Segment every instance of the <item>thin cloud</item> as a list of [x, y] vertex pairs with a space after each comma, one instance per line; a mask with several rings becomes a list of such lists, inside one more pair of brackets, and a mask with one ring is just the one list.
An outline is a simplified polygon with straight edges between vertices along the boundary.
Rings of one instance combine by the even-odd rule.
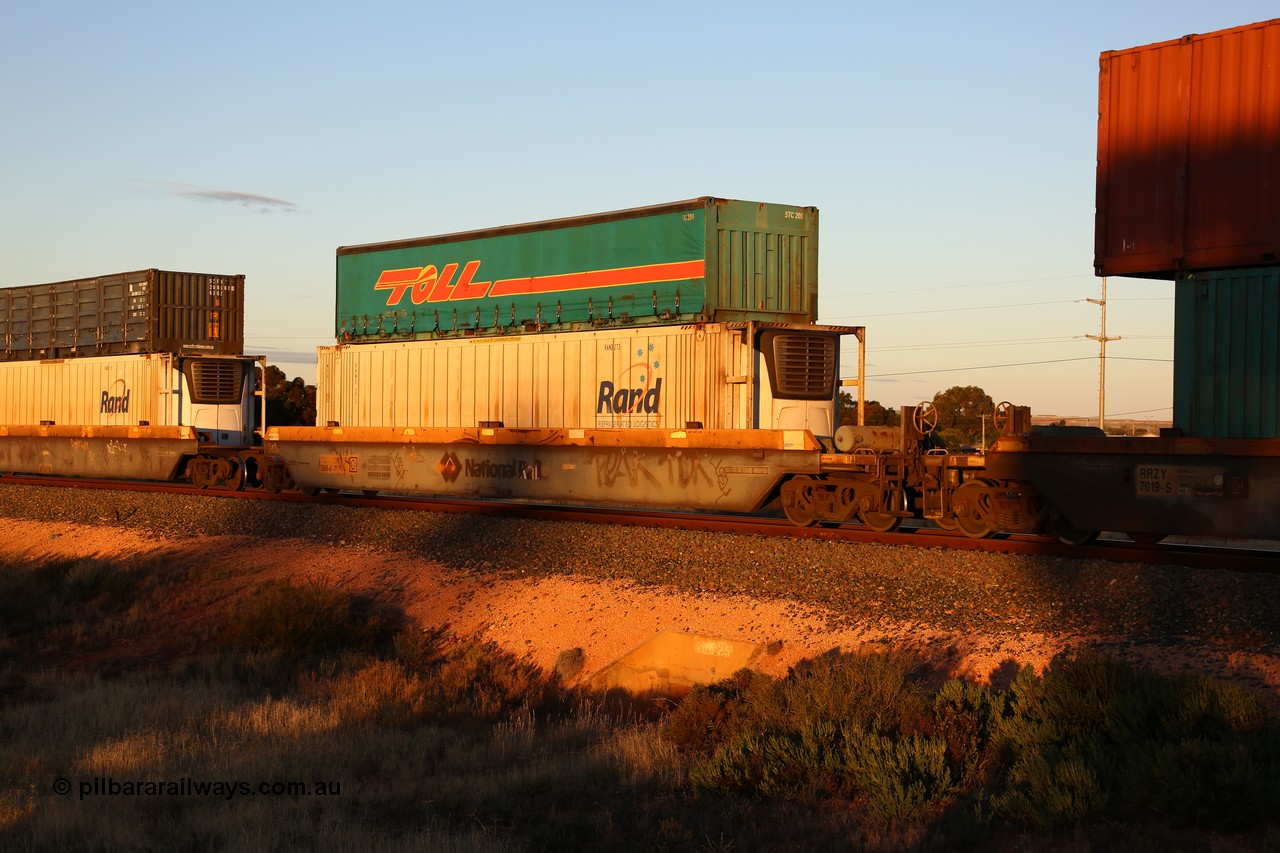
[[254, 346], [251, 342], [246, 344], [246, 354], [265, 356], [271, 363], [278, 362], [292, 364], [301, 364], [314, 366], [316, 359], [316, 352], [315, 348], [303, 351], [267, 346]]
[[290, 201], [249, 193], [227, 190], [188, 189], [174, 192], [176, 196], [198, 201], [237, 204], [248, 209], [266, 213], [279, 212], [291, 213], [296, 211], [296, 205]]

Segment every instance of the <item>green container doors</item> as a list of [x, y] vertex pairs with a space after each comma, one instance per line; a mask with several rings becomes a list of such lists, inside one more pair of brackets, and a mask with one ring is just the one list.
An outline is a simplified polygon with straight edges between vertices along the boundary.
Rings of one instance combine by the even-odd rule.
[[1210, 438], [1280, 438], [1280, 266], [1186, 274], [1175, 282], [1174, 422], [1186, 435]]
[[707, 199], [708, 281], [704, 309], [709, 319], [721, 322], [763, 321], [798, 323], [817, 322], [818, 210], [814, 207], [792, 207], [774, 204]]
[[815, 322], [817, 307], [817, 209], [701, 198], [664, 205], [403, 241], [339, 248], [337, 255], [336, 337], [349, 342], [574, 330], [621, 326], [741, 321]]

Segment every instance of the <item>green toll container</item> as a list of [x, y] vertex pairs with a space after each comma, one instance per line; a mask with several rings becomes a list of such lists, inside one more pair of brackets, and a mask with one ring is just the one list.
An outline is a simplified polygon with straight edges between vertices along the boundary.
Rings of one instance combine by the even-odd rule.
[[1209, 438], [1280, 438], [1280, 266], [1181, 274], [1175, 283], [1174, 425], [1186, 435]]
[[342, 247], [337, 250], [336, 335], [339, 343], [418, 339], [462, 335], [489, 335], [708, 322], [817, 322], [818, 214], [817, 208], [706, 198], [584, 216], [390, 242]]

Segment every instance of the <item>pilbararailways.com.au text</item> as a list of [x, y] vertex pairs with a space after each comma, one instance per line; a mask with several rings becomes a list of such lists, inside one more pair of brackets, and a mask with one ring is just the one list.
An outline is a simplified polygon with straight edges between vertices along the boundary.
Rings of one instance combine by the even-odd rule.
[[324, 781], [308, 782], [296, 780], [254, 782], [239, 780], [204, 780], [187, 777], [165, 780], [117, 779], [113, 777], [92, 777], [74, 782], [66, 777], [59, 777], [53, 781], [52, 791], [59, 796], [65, 796], [75, 791], [79, 798], [124, 796], [133, 797], [217, 797], [228, 800], [249, 796], [305, 797], [314, 796], [341, 796], [341, 781]]

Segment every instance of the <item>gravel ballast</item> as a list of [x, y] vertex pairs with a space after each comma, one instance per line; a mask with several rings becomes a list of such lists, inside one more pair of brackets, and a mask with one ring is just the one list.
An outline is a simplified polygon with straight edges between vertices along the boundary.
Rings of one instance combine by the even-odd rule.
[[[1206, 653], [1216, 663], [1205, 669], [1224, 670], [1243, 657], [1280, 660], [1280, 575], [922, 548], [828, 542], [687, 531], [192, 496], [0, 485], [0, 518], [130, 529], [144, 535], [178, 541], [205, 536], [247, 536], [263, 541], [293, 539], [313, 543], [315, 549], [356, 548], [427, 560], [477, 580], [565, 578], [612, 581], [698, 596], [747, 596], [764, 601], [784, 601], [823, 615], [832, 631], [853, 629], [893, 634], [896, 625], [911, 624], [944, 638], [980, 636], [997, 645], [1031, 634], [1061, 637], [1065, 648], [1086, 643], [1110, 652], [1149, 661], [1163, 655], [1194, 658]], [[1272, 692], [1280, 692], [1273, 672], [1212, 671]]]

